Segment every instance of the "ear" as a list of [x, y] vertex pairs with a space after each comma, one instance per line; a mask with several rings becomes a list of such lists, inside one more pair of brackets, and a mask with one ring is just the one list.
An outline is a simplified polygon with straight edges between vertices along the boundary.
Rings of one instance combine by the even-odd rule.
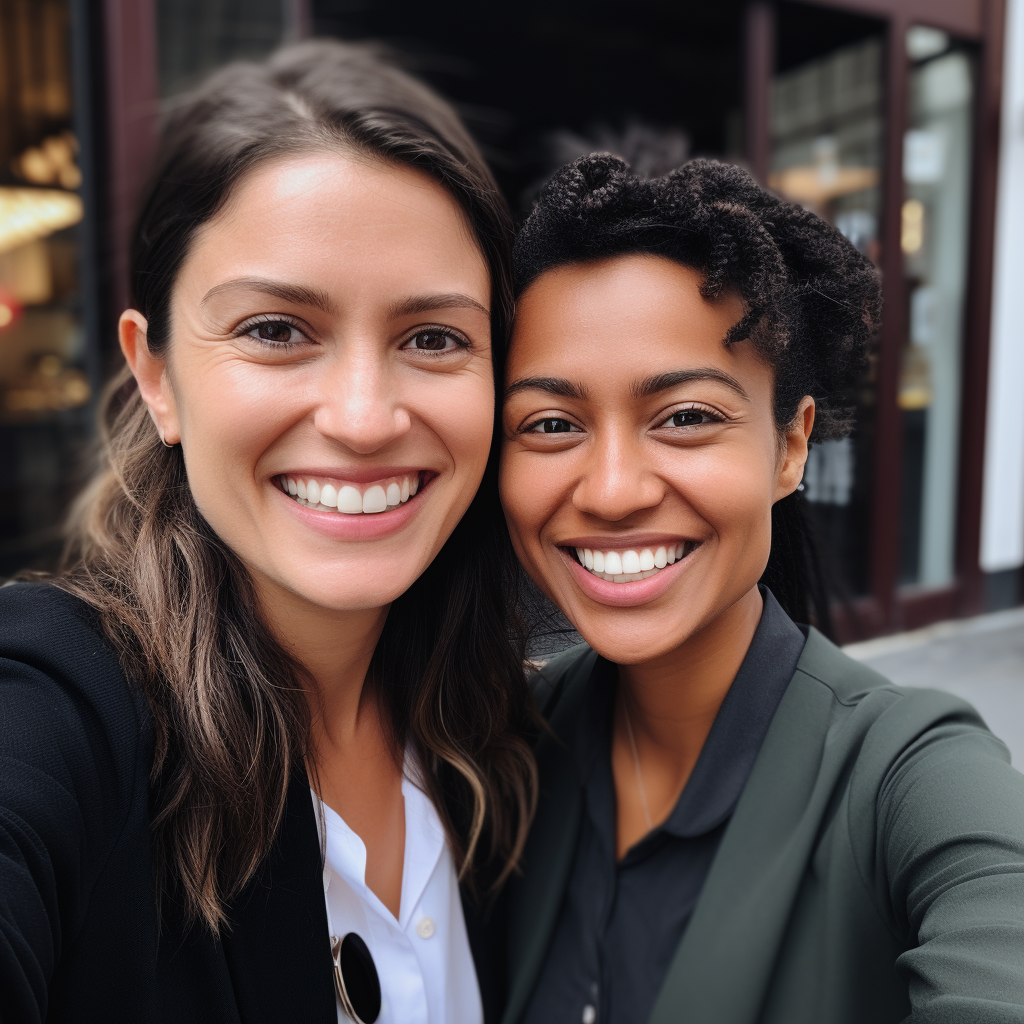
[[166, 359], [153, 355], [147, 345], [148, 321], [137, 310], [129, 309], [123, 312], [119, 321], [119, 338], [121, 349], [138, 385], [140, 393], [165, 444], [172, 445], [181, 441], [176, 405], [167, 370]]
[[808, 444], [815, 417], [815, 404], [812, 396], [805, 396], [801, 401], [785, 436], [781, 463], [777, 479], [773, 501], [777, 501], [795, 491], [802, 479], [808, 452]]

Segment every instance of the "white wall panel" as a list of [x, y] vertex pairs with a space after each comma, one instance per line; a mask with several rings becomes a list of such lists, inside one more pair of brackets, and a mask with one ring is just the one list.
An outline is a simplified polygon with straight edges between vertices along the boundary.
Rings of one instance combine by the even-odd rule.
[[[997, 215], [993, 309], [982, 514], [980, 568], [991, 573], [1024, 565], [1024, 0], [1007, 0], [1002, 124]], [[964, 416], [978, 412], [967, 409]]]

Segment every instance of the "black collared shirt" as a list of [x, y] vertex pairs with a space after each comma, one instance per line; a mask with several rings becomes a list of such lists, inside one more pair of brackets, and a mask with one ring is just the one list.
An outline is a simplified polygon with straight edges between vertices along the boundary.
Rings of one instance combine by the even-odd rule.
[[689, 780], [668, 819], [632, 847], [621, 861], [615, 862], [615, 802], [610, 755], [612, 716], [617, 675], [617, 666], [598, 658], [589, 683], [591, 697], [579, 723], [574, 744], [586, 807], [570, 880], [549, 952], [524, 1019], [533, 1024], [646, 1024], [688, 923], [723, 834], [748, 777], [776, 709], [795, 671], [806, 637], [763, 587], [764, 610], [747, 654], [721, 706]]

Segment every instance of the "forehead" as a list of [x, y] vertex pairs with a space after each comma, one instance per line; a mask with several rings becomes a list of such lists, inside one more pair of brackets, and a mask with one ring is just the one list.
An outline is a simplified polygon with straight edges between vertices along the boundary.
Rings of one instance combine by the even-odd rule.
[[482, 293], [485, 303], [490, 282], [486, 262], [463, 211], [447, 191], [429, 177], [410, 168], [329, 152], [290, 156], [261, 164], [241, 180], [224, 208], [198, 232], [182, 273], [202, 276], [204, 286], [238, 277], [296, 277], [330, 291], [340, 285], [351, 287], [354, 278], [370, 276], [413, 290], [460, 287]]
[[703, 277], [698, 271], [657, 255], [629, 255], [591, 263], [567, 265], [545, 272], [524, 292], [517, 305], [510, 364], [515, 369], [540, 363], [584, 370], [638, 369], [638, 364], [668, 359], [676, 363], [694, 361], [704, 365], [733, 365], [749, 343], [725, 347], [723, 338], [744, 313], [741, 299], [730, 293], [710, 301], [699, 294]]

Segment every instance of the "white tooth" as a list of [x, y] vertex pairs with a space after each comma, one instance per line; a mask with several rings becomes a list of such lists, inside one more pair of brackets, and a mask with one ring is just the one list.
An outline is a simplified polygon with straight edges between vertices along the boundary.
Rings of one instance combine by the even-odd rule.
[[654, 554], [654, 567], [659, 568], [664, 568], [667, 564], [667, 552], [665, 547], [663, 546], [657, 548]]
[[321, 504], [331, 507], [336, 507], [338, 498], [337, 489], [332, 485], [326, 484], [321, 488], [320, 495], [320, 500]]
[[321, 489], [318, 481], [314, 479], [310, 479], [307, 483], [306, 487], [307, 493], [307, 498], [311, 504], [319, 504], [320, 496]]
[[401, 489], [397, 483], [392, 482], [388, 485], [386, 493], [386, 498], [388, 506], [398, 506], [401, 502]]
[[405, 477], [402, 481], [400, 494], [401, 500], [403, 503], [407, 501], [410, 495], [410, 485], [409, 478]]
[[384, 489], [381, 485], [373, 485], [363, 494], [362, 501], [362, 511], [365, 513], [376, 513], [384, 511], [387, 506], [387, 498]]
[[605, 553], [605, 571], [611, 575], [619, 575], [623, 573], [622, 559], [618, 552], [614, 551]]
[[584, 548], [584, 564], [587, 569], [590, 570], [594, 569], [594, 554], [592, 550]]
[[605, 560], [604, 553], [596, 549], [593, 553], [593, 571], [598, 574], [604, 573], [605, 569]]
[[676, 561], [675, 546], [670, 546], [667, 551], [667, 564], [671, 565]]
[[293, 496], [297, 496], [297, 484], [295, 478], [288, 477], [286, 481], [286, 485], [288, 493]]
[[640, 553], [639, 557], [640, 567], [640, 571], [645, 572], [654, 568], [655, 567], [654, 556], [653, 552], [649, 549], [644, 548]]
[[339, 512], [350, 514], [362, 513], [363, 509], [362, 502], [362, 497], [358, 489], [352, 486], [347, 485], [341, 487], [338, 493], [337, 500], [337, 505]]
[[302, 499], [307, 499], [307, 489], [305, 481], [301, 478], [296, 480], [297, 488], [297, 496]]
[[410, 483], [410, 496], [414, 495], [418, 492], [419, 484], [419, 480], [418, 473], [411, 478]]
[[631, 582], [638, 581], [644, 578], [644, 574], [641, 572], [635, 572], [633, 573], [626, 574], [625, 579], [626, 582]]
[[576, 547], [575, 550], [578, 560], [580, 564], [584, 564], [584, 551], [581, 547]]
[[639, 554], [633, 550], [627, 550], [622, 556], [622, 564], [623, 572], [631, 575], [641, 572], [641, 567]]
[[678, 560], [683, 557], [684, 549], [684, 543], [679, 543], [676, 547], [676, 559]]

